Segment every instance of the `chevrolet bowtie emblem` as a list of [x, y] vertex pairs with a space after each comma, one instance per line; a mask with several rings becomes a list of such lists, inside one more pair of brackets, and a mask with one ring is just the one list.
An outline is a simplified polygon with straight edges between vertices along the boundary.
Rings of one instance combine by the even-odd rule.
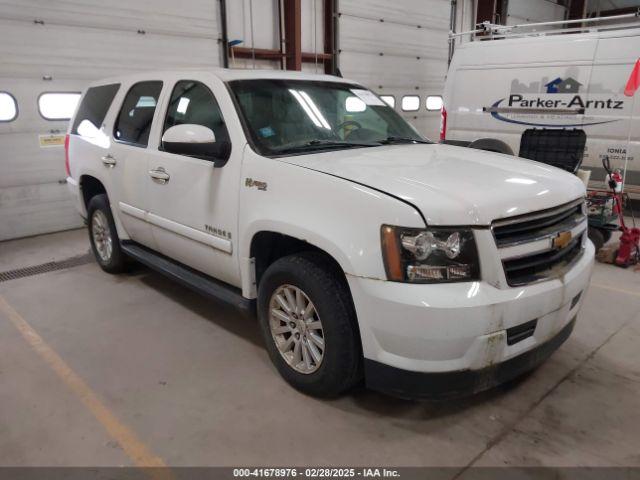
[[566, 231], [558, 234], [553, 240], [553, 247], [557, 249], [561, 249], [565, 247], [570, 243], [572, 239], [572, 235], [571, 231]]

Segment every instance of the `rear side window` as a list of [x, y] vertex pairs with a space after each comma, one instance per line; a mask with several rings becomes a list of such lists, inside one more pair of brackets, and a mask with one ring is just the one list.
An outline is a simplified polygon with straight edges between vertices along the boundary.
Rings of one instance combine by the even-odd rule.
[[209, 128], [213, 131], [217, 141], [229, 141], [229, 136], [219, 106], [213, 94], [208, 87], [201, 83], [196, 81], [180, 81], [175, 86], [172, 93], [163, 130], [163, 132], [169, 128], [177, 125], [186, 124], [195, 124], [204, 126]]
[[6, 92], [0, 92], [0, 122], [9, 122], [14, 120], [17, 116], [17, 104], [13, 96]]
[[80, 105], [73, 124], [72, 133], [84, 136], [93, 137], [101, 127], [111, 104], [121, 84], [111, 84], [99, 86], [89, 88], [86, 93]]
[[125, 98], [116, 123], [114, 131], [114, 136], [116, 140], [138, 146], [146, 147], [147, 145], [154, 114], [163, 83], [160, 81], [147, 81], [134, 84], [129, 90]]

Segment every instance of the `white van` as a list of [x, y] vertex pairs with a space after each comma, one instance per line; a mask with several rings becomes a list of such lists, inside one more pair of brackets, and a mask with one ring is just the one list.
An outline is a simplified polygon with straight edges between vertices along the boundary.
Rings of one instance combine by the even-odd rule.
[[[640, 153], [640, 99], [623, 95], [626, 83], [640, 54], [640, 23], [637, 15], [629, 15], [632, 24], [593, 27], [595, 31], [554, 30], [531, 32], [532, 28], [521, 28], [489, 26], [492, 31], [456, 47], [445, 86], [441, 138], [444, 142], [516, 155], [554, 165], [573, 172], [580, 168], [591, 170], [591, 187], [601, 187], [605, 174], [602, 164], [603, 157], [608, 155], [614, 168], [624, 168], [627, 153], [626, 191], [634, 198], [640, 198], [640, 165], [637, 158]], [[517, 33], [526, 30], [530, 33]]]

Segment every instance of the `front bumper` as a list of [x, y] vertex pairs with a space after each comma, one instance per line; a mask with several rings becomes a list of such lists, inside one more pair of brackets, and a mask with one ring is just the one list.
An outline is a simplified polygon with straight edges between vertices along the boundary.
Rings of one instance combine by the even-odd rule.
[[570, 336], [576, 321], [576, 316], [554, 336], [544, 343], [520, 355], [500, 363], [477, 370], [468, 370], [448, 372], [416, 372], [398, 369], [372, 360], [365, 359], [365, 373], [366, 383], [368, 388], [401, 398], [414, 399], [428, 399], [454, 397], [468, 395], [486, 390], [513, 379], [535, 368], [546, 360]]
[[[520, 287], [495, 286], [487, 281], [430, 285], [405, 284], [347, 276], [357, 312], [365, 362], [365, 382], [371, 388], [402, 397], [434, 397], [477, 392], [499, 384], [537, 366], [565, 341], [571, 331], [591, 276], [594, 254], [593, 245], [588, 241], [584, 251], [578, 261], [560, 278]], [[515, 341], [507, 334], [522, 325], [534, 321], [535, 329], [521, 340]]]

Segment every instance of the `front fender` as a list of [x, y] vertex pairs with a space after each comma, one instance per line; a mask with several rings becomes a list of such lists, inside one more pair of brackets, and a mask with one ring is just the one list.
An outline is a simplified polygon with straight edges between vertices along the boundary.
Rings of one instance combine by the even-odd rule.
[[[378, 279], [386, 279], [381, 250], [380, 229], [382, 224], [400, 225], [410, 227], [425, 227], [424, 222], [419, 212], [411, 206], [386, 194], [344, 179], [274, 159], [263, 158], [247, 147], [244, 157], [240, 199], [239, 246], [241, 258], [249, 258], [251, 242], [254, 235], [261, 231], [271, 231], [288, 235], [305, 241], [325, 251], [332, 256], [347, 274]], [[331, 154], [327, 153], [327, 161], [331, 162]]]

